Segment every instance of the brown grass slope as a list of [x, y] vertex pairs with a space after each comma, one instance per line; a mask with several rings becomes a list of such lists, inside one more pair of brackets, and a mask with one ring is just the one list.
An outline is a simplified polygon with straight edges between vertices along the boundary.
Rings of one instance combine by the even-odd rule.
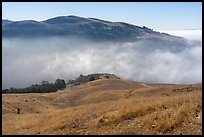
[[[77, 86], [68, 87], [64, 90], [54, 93], [49, 93], [17, 94], [6, 94], [2, 95], [2, 129], [3, 134], [202, 134], [202, 95], [201, 84], [184, 85], [162, 84], [148, 84], [118, 79], [111, 78], [109, 79], [101, 79]], [[16, 108], [21, 108], [21, 114], [17, 114]]]

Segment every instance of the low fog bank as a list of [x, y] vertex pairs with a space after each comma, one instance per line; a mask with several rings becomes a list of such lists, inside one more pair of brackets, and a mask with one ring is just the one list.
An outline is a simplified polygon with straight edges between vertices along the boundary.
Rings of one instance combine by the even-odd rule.
[[29, 86], [33, 84], [39, 83], [43, 80], [47, 80], [53, 83], [58, 78], [62, 78], [66, 80], [74, 79], [81, 74], [102, 73], [111, 73], [123, 78], [142, 82], [165, 83], [202, 83], [202, 45], [188, 46], [182, 50], [178, 47], [179, 50], [171, 50], [171, 47], [161, 48], [149, 48], [147, 44], [143, 41], [131, 43], [99, 43], [76, 39], [60, 38], [54, 37], [56, 38], [36, 39], [3, 39], [2, 44], [2, 77], [2, 88], [16, 87], [16, 88]]
[[162, 32], [169, 33], [167, 34], [178, 36], [183, 37], [190, 40], [195, 40], [202, 41], [202, 30], [200, 29], [196, 29], [198, 30], [158, 30], [156, 31]]

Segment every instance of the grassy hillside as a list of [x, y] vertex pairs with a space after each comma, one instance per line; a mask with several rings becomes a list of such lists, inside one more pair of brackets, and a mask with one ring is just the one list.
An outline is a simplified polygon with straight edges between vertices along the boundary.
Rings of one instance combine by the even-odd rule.
[[[19, 94], [6, 94], [2, 95], [2, 130], [3, 134], [202, 134], [202, 95], [201, 84], [184, 85], [162, 84], [148, 84], [112, 78], [108, 79], [100, 79], [82, 85], [68, 87], [61, 91], [53, 93], [41, 93]], [[17, 114], [16, 108], [21, 108], [20, 114]]]

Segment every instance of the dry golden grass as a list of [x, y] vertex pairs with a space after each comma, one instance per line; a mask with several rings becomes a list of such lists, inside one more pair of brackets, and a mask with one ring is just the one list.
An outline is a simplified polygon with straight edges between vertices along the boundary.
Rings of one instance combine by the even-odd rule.
[[[151, 134], [202, 134], [202, 99], [201, 84], [187, 85], [168, 85], [150, 84], [143, 85], [129, 81], [117, 79], [112, 79], [106, 80], [102, 79], [74, 87], [69, 87], [62, 91], [54, 93], [38, 94], [17, 94], [3, 95], [2, 108], [3, 112], [2, 117], [3, 134]], [[16, 114], [16, 108], [21, 107], [21, 115]]]

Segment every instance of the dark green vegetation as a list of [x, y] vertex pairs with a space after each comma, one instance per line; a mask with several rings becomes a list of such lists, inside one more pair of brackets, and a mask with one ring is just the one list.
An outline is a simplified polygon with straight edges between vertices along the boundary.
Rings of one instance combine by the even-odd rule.
[[121, 79], [120, 78], [113, 74], [101, 73], [97, 73], [95, 74], [90, 74], [86, 76], [81, 74], [78, 76], [80, 77], [78, 77], [74, 80], [70, 80], [66, 83], [69, 85], [78, 85], [86, 83], [92, 81], [104, 78], [109, 79], [111, 77], [113, 77], [117, 79]]
[[41, 84], [37, 85], [39, 84], [37, 84], [24, 88], [16, 88], [12, 87], [9, 89], [4, 89], [2, 90], [2, 94], [15, 93], [44, 93], [55, 92], [59, 90], [64, 89], [66, 86], [65, 80], [61, 79], [56, 79], [55, 83], [50, 83], [47, 81], [42, 81]]

